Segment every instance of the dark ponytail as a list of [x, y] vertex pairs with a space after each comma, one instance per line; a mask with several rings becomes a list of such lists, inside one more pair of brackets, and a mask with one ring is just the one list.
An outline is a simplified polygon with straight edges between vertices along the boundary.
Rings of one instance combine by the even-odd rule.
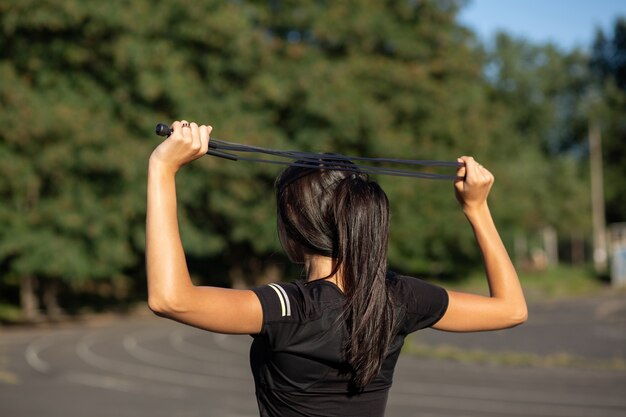
[[386, 284], [389, 213], [388, 200], [384, 192], [377, 183], [369, 180], [366, 174], [332, 169], [332, 162], [321, 160], [324, 169], [289, 167], [281, 174], [276, 182], [277, 190], [278, 226], [280, 239], [291, 261], [303, 263], [305, 254], [314, 254], [331, 257], [336, 260], [335, 270], [331, 274], [339, 273], [342, 278], [344, 291], [346, 297], [344, 315], [347, 331], [345, 353], [353, 374], [352, 381], [354, 388], [362, 388], [377, 376], [385, 358], [394, 333], [395, 323], [393, 307]]
[[335, 218], [337, 222], [338, 238], [338, 261], [346, 295], [346, 320], [350, 337], [346, 345], [346, 353], [354, 373], [354, 384], [358, 387], [363, 387], [377, 376], [386, 355], [392, 336], [394, 318], [392, 305], [386, 284], [388, 227], [388, 199], [378, 184], [353, 175], [340, 183], [336, 191]]

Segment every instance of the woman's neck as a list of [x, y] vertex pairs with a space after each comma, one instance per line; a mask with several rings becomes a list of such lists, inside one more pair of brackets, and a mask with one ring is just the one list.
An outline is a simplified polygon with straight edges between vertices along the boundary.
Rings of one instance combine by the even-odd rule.
[[307, 282], [323, 279], [332, 282], [343, 291], [343, 283], [339, 274], [339, 273], [329, 276], [333, 271], [333, 269], [336, 265], [336, 260], [332, 258], [318, 255], [305, 255], [305, 267], [307, 275]]

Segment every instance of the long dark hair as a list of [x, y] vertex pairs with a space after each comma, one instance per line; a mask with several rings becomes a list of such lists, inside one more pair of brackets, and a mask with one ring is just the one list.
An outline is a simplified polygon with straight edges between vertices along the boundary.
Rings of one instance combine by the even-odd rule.
[[395, 322], [393, 307], [386, 281], [389, 216], [389, 203], [386, 195], [379, 185], [357, 170], [345, 170], [350, 161], [321, 159], [315, 168], [290, 166], [276, 179], [278, 232], [282, 244], [292, 262], [303, 263], [307, 254], [331, 257], [336, 261], [334, 268], [329, 277], [339, 272], [342, 278], [346, 300], [344, 310], [348, 336], [345, 347], [346, 358], [351, 366], [353, 387], [362, 388], [376, 377], [386, 356], [394, 332]]

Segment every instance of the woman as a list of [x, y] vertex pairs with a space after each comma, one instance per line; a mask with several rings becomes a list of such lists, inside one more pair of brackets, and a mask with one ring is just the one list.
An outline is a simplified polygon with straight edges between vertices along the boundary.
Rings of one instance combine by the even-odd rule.
[[450, 291], [414, 278], [399, 276], [387, 271], [388, 200], [381, 188], [361, 173], [333, 170], [332, 161], [319, 160], [324, 169], [288, 167], [277, 179], [278, 228], [281, 242], [291, 260], [305, 265], [306, 282], [272, 284], [251, 290], [236, 290], [193, 285], [190, 279], [177, 225], [175, 175], [182, 166], [204, 155], [207, 151], [211, 127], [177, 120], [173, 125], [173, 134], [154, 150], [149, 164], [146, 253], [150, 308], [157, 314], [193, 326], [215, 332], [252, 335], [251, 362], [261, 416], [382, 416], [397, 359], [405, 336], [424, 327], [459, 332], [494, 330], [516, 326], [526, 320], [527, 308], [519, 280], [490, 215], [486, 199], [495, 177], [471, 157], [462, 157], [454, 185], [456, 196], [473, 229], [484, 260], [490, 293], [488, 297]]

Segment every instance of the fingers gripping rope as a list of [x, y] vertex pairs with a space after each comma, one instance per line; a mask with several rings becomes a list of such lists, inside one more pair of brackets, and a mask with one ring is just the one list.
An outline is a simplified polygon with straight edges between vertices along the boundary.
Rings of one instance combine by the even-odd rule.
[[[332, 169], [347, 171], [356, 171], [369, 174], [411, 177], [424, 179], [447, 180], [457, 179], [456, 175], [452, 175], [420, 172], [367, 165], [361, 165], [347, 161], [366, 161], [372, 163], [384, 163], [436, 167], [457, 167], [461, 164], [458, 162], [430, 160], [415, 160], [384, 158], [353, 157], [336, 154], [329, 154], [295, 151], [284, 151], [239, 144], [215, 139], [210, 139], [208, 154], [234, 161], [245, 161], [310, 168], [327, 169], [327, 165], [319, 164], [322, 160], [326, 162], [333, 161]], [[236, 155], [223, 151], [264, 154], [287, 159], [292, 161], [266, 159]], [[160, 123], [156, 127], [156, 134], [162, 136], [169, 136], [173, 130], [167, 125]]]

